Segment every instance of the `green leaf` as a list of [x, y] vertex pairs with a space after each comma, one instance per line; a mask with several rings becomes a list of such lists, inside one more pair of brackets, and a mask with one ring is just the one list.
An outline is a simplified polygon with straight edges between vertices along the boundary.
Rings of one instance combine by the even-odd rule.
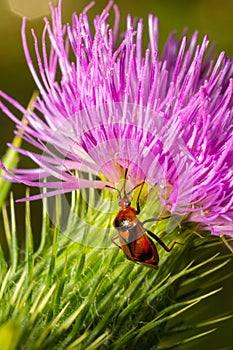
[[[169, 349], [188, 346], [207, 335], [210, 337], [217, 323], [223, 325], [232, 316], [223, 309], [222, 314], [210, 315], [206, 312], [210, 298], [218, 292], [224, 279], [231, 281], [232, 275], [231, 263], [233, 257], [226, 253], [217, 238], [203, 238], [191, 235], [187, 227], [179, 228], [183, 235], [184, 245], [176, 247], [171, 253], [164, 252], [159, 246], [160, 263], [158, 271], [134, 264], [126, 259], [122, 251], [115, 247], [106, 249], [90, 247], [68, 239], [74, 228], [70, 218], [65, 234], [61, 234], [58, 229], [60, 220], [61, 206], [58, 198], [56, 222], [54, 226], [50, 223], [46, 214], [47, 200], [44, 200], [45, 207], [42, 216], [42, 242], [37, 251], [34, 251], [33, 236], [30, 213], [30, 203], [25, 204], [25, 223], [26, 243], [24, 253], [18, 254], [17, 226], [13, 196], [10, 201], [10, 213], [3, 207], [4, 224], [10, 253], [9, 267], [5, 261], [4, 255], [0, 253], [0, 324], [5, 325], [12, 320], [14, 327], [21, 326], [12, 348], [32, 350], [93, 349], [122, 349], [127, 348], [138, 349], [140, 344], [144, 344], [145, 349]], [[103, 224], [105, 216], [95, 213], [102, 205], [102, 197], [99, 204], [93, 194], [95, 209], [92, 216], [90, 208], [84, 209], [83, 218], [87, 209], [90, 220], [98, 226]], [[88, 241], [89, 230], [83, 232], [83, 242]], [[169, 235], [171, 241], [176, 240], [177, 230]], [[192, 318], [193, 311], [198, 308], [200, 317]], [[81, 230], [82, 225], [78, 223], [75, 230]]]
[[[12, 148], [8, 148], [5, 154], [2, 158], [2, 162], [4, 165], [6, 169], [12, 169], [17, 168], [17, 167], [19, 160], [18, 152], [14, 149]], [[11, 187], [11, 183], [6, 181], [5, 180], [4, 178], [0, 178], [0, 212]], [[23, 130], [18, 130], [19, 135], [15, 136], [12, 142], [13, 146], [14, 146], [18, 148], [20, 147], [22, 143], [22, 139], [21, 135], [23, 134]], [[33, 110], [33, 104], [38, 96], [38, 92], [34, 92], [28, 105], [27, 109]], [[25, 115], [22, 119], [22, 123], [26, 125]], [[5, 175], [3, 170], [0, 167], [0, 175]]]
[[12, 320], [9, 320], [9, 321], [3, 324], [0, 328], [0, 350], [12, 350], [16, 349], [20, 335], [21, 332], [20, 325], [16, 322]]

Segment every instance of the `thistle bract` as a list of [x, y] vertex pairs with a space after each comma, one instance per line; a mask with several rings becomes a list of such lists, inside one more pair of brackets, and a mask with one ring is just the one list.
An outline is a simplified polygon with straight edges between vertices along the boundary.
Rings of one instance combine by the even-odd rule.
[[[127, 186], [134, 186], [145, 179], [149, 189], [158, 189], [158, 199], [166, 212], [180, 220], [200, 223], [200, 229], [209, 230], [216, 235], [232, 235], [233, 207], [233, 158], [232, 143], [233, 98], [232, 61], [222, 53], [215, 60], [211, 56], [208, 38], [204, 37], [201, 43], [197, 45], [198, 35], [196, 31], [188, 40], [184, 34], [178, 41], [173, 33], [169, 36], [162, 54], [158, 53], [158, 19], [148, 15], [149, 44], [144, 52], [143, 47], [143, 20], [134, 21], [128, 15], [124, 34], [119, 33], [119, 11], [111, 1], [101, 15], [94, 18], [94, 32], [90, 27], [87, 8], [80, 15], [74, 14], [71, 24], [62, 24], [61, 0], [57, 8], [52, 7], [52, 24], [46, 19], [40, 46], [32, 29], [38, 66], [31, 61], [26, 38], [26, 19], [23, 20], [22, 32], [23, 44], [27, 63], [40, 93], [33, 111], [27, 111], [17, 102], [2, 92], [1, 108], [15, 123], [18, 131], [27, 142], [38, 149], [38, 154], [21, 148], [17, 151], [37, 163], [37, 169], [5, 169], [7, 180], [39, 187], [44, 191], [30, 199], [36, 199], [65, 193], [84, 188], [95, 188], [107, 191], [106, 185], [117, 187], [121, 185], [125, 169], [129, 168]], [[6, 106], [7, 102], [17, 108], [25, 117], [27, 125], [18, 120]], [[115, 21], [112, 28], [107, 21], [109, 11], [115, 11]]]

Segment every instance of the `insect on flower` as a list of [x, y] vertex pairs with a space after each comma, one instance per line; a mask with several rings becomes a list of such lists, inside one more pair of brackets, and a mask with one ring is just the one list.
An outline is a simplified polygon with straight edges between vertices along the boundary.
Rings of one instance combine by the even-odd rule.
[[[171, 251], [175, 244], [180, 244], [175, 241], [170, 248], [155, 234], [144, 227], [146, 223], [163, 219], [150, 218], [142, 222], [136, 217], [141, 211], [139, 202], [142, 189], [145, 183], [145, 180], [134, 187], [127, 194], [126, 189], [126, 183], [128, 168], [126, 168], [124, 177], [123, 192], [123, 197], [119, 189], [107, 185], [106, 187], [111, 188], [117, 191], [119, 196], [119, 201], [118, 203], [121, 208], [118, 213], [113, 222], [113, 226], [118, 230], [118, 234], [112, 237], [112, 242], [122, 249], [128, 259], [136, 263], [157, 269], [159, 261], [159, 256], [155, 245], [151, 237], [157, 241], [167, 252]], [[136, 202], [136, 209], [131, 207], [131, 203], [129, 196], [137, 187], [140, 187]], [[120, 247], [115, 241], [119, 238]]]

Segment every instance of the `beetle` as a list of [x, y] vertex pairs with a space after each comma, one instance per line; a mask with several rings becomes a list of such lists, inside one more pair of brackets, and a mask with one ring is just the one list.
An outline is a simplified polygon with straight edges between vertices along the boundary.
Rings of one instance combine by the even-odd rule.
[[[146, 180], [133, 187], [127, 194], [126, 189], [126, 181], [128, 172], [128, 168], [126, 168], [124, 177], [123, 192], [123, 197], [120, 190], [111, 186], [105, 186], [116, 190], [118, 193], [119, 199], [118, 203], [121, 208], [113, 221], [113, 225], [119, 233], [112, 237], [112, 242], [122, 249], [127, 258], [135, 263], [144, 265], [156, 269], [158, 268], [159, 258], [158, 251], [151, 237], [158, 242], [167, 252], [170, 252], [174, 246], [178, 242], [174, 242], [170, 248], [154, 233], [144, 227], [145, 223], [162, 220], [170, 217], [158, 219], [152, 218], [153, 219], [148, 219], [142, 222], [137, 217], [141, 211], [139, 202], [141, 193]], [[129, 196], [137, 187], [140, 187], [136, 202], [136, 209], [131, 207], [131, 203]], [[115, 242], [118, 238], [120, 245]]]

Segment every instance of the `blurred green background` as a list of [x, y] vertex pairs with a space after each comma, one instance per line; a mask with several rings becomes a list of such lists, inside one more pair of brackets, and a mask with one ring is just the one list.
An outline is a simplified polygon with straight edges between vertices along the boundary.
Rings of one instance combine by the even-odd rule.
[[[161, 49], [170, 31], [176, 30], [179, 35], [184, 28], [188, 28], [188, 34], [192, 34], [195, 29], [199, 31], [201, 40], [205, 34], [209, 35], [210, 40], [217, 43], [216, 53], [224, 50], [229, 57], [233, 56], [233, 34], [232, 30], [233, 18], [233, 0], [175, 0], [145, 0], [141, 2], [122, 0], [114, 1], [119, 7], [121, 15], [121, 29], [124, 30], [126, 14], [131, 13], [132, 16], [144, 18], [145, 33], [147, 26], [147, 16], [149, 12], [159, 17], [160, 27], [159, 37]], [[29, 29], [33, 27], [39, 36], [44, 25], [43, 16], [49, 16], [49, 0], [0, 0], [0, 89], [7, 93], [26, 106], [35, 87], [34, 83], [25, 62], [21, 41], [21, 28], [22, 16], [26, 16], [28, 20], [27, 24], [30, 48], [32, 53], [33, 47]], [[195, 344], [199, 350], [212, 348], [209, 342], [228, 345], [232, 330], [232, 320], [230, 320], [216, 333]], [[213, 309], [213, 315], [218, 308], [219, 312], [233, 309], [232, 299], [232, 283], [227, 282], [225, 289], [219, 296], [211, 297], [208, 313]], [[1, 157], [6, 152], [6, 143], [11, 141], [13, 137], [14, 124], [0, 112], [1, 127], [0, 152]], [[64, 22], [70, 21], [71, 15], [73, 11], [79, 12], [91, 1], [63, 0], [63, 16]], [[17, 215], [17, 224], [22, 235], [20, 244], [23, 248], [24, 216], [24, 204], [20, 203], [16, 205]], [[37, 241], [39, 240], [40, 224], [38, 220], [41, 202], [33, 203], [32, 219], [35, 233], [38, 231]], [[96, 1], [96, 6], [89, 11], [90, 18], [101, 11], [108, 1]], [[14, 193], [16, 198], [24, 197], [25, 192], [25, 186], [13, 185]], [[2, 222], [0, 222], [0, 232], [1, 242], [4, 243]], [[21, 166], [25, 166], [25, 160], [21, 160]], [[225, 301], [224, 308], [222, 302], [223, 298]]]

